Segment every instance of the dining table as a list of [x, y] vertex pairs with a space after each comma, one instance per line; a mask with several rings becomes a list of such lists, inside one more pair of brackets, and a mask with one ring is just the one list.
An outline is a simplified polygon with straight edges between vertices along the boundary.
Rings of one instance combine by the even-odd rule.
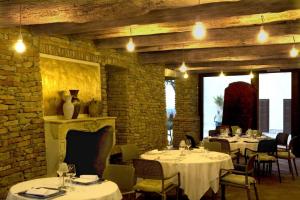
[[205, 138], [208, 140], [211, 138], [215, 138], [224, 139], [228, 141], [230, 145], [230, 148], [231, 150], [240, 149], [240, 153], [243, 155], [245, 154], [245, 150], [246, 148], [250, 149], [254, 151], [257, 151], [258, 144], [260, 140], [263, 140], [270, 139], [270, 138], [266, 136], [256, 137], [256, 138], [245, 135], [241, 136], [235, 136], [231, 137], [227, 136], [211, 137]]
[[211, 188], [216, 193], [219, 188], [219, 172], [221, 168], [226, 169], [233, 169], [233, 164], [230, 155], [218, 152], [209, 151], [202, 149], [195, 148], [191, 150], [165, 150], [161, 151], [155, 150], [149, 151], [141, 155], [142, 159], [158, 160], [162, 165], [165, 177], [176, 172], [180, 172], [180, 177], [181, 187], [190, 200], [198, 200]]
[[[57, 196], [55, 196], [55, 200], [122, 200], [122, 195], [116, 183], [108, 180], [103, 181], [85, 185], [72, 183], [69, 187], [65, 189], [59, 191], [63, 191]], [[62, 179], [59, 177], [49, 177], [45, 178], [40, 178], [26, 181], [18, 183], [12, 186], [9, 191], [6, 200], [17, 200], [40, 199], [46, 199], [42, 197], [44, 196], [24, 195], [25, 191], [31, 190], [37, 188], [37, 189], [42, 188], [54, 189], [58, 189], [62, 182]]]

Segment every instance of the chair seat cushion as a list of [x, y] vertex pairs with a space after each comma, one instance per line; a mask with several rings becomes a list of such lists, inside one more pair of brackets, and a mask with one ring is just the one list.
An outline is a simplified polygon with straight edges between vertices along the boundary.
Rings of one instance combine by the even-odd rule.
[[230, 155], [233, 160], [237, 158], [238, 157], [236, 153], [231, 153]]
[[[241, 185], [246, 185], [246, 180], [244, 175], [232, 174], [228, 174], [221, 178], [221, 183], [231, 183]], [[248, 184], [255, 184], [256, 182], [256, 180], [252, 177], [248, 176]]]
[[276, 157], [271, 155], [269, 155], [266, 153], [259, 153], [258, 156], [258, 160], [261, 161], [276, 161]]
[[[160, 180], [144, 179], [140, 181], [133, 187], [133, 189], [139, 191], [151, 192], [155, 192], [159, 193], [162, 192], [162, 181]], [[165, 189], [173, 185], [174, 184], [170, 181], [172, 180], [165, 180], [164, 183], [164, 187]]]
[[287, 159], [291, 158], [295, 158], [295, 155], [294, 154], [290, 152], [290, 153], [287, 151], [278, 151], [278, 155], [277, 153], [278, 157], [278, 158]]

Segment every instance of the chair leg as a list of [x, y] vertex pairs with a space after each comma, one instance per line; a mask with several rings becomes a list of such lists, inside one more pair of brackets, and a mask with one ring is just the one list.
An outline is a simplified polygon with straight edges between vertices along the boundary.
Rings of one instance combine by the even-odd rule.
[[276, 160], [277, 166], [279, 178], [280, 184], [281, 182], [281, 177], [279, 163], [277, 158]]
[[253, 185], [254, 187], [256, 199], [257, 200], [259, 200], [258, 192], [257, 189], [256, 184]]
[[166, 200], [167, 198], [166, 197], [166, 193], [163, 193], [162, 196], [162, 200]]
[[258, 183], [260, 183], [260, 163], [258, 160], [257, 165], [257, 173]]
[[295, 157], [293, 160], [294, 166], [296, 173], [297, 177], [298, 176], [297, 165], [296, 167], [296, 162]]
[[221, 184], [221, 200], [225, 200], [225, 185], [223, 184]]
[[288, 163], [290, 172], [292, 175], [293, 180], [295, 180], [294, 173], [293, 174], [293, 169], [291, 159], [288, 159]]
[[179, 200], [179, 187], [177, 187], [176, 190], [176, 200]]
[[250, 188], [249, 187], [245, 190], [247, 190], [247, 196], [248, 200], [251, 200]]

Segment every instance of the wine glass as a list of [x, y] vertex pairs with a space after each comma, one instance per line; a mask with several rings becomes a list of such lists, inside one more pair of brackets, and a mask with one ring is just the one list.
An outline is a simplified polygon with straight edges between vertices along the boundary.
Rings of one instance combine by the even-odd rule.
[[68, 164], [68, 169], [67, 176], [71, 179], [73, 179], [76, 175], [76, 169], [75, 164]]
[[62, 162], [63, 163], [59, 163], [57, 173], [59, 176], [60, 177], [62, 177], [62, 183], [60, 187], [61, 188], [65, 188], [64, 181], [65, 183], [64, 176], [65, 178], [67, 171], [68, 173], [68, 167], [66, 163]]
[[188, 149], [188, 151], [191, 146], [191, 140], [190, 139], [186, 139], [185, 142]]

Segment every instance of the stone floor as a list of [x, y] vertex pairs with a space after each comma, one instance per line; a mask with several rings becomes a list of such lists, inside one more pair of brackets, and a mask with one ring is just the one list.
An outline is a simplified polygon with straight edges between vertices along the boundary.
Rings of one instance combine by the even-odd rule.
[[[282, 179], [282, 183], [279, 182], [276, 164], [273, 164], [272, 176], [265, 176], [261, 178], [260, 184], [257, 184], [259, 196], [260, 200], [296, 200], [300, 199], [300, 176], [295, 176], [295, 180], [293, 180], [291, 174], [289, 173], [287, 161], [285, 160], [280, 160], [279, 164], [280, 164], [281, 173]], [[242, 200], [247, 199], [246, 191], [243, 189], [231, 187], [226, 187], [226, 200]], [[141, 196], [137, 199], [141, 200], [150, 199], [152, 200], [161, 199], [160, 196], [154, 195], [148, 195], [147, 197]], [[200, 200], [206, 200], [211, 199], [211, 191], [208, 191]], [[300, 158], [297, 158], [297, 165], [298, 171], [300, 174]], [[172, 193], [168, 198], [168, 200], [172, 200], [176, 198]], [[188, 200], [188, 198], [183, 195], [179, 200]], [[251, 199], [255, 199], [254, 191], [252, 189]], [[215, 198], [216, 200], [220, 199], [220, 190]]]

